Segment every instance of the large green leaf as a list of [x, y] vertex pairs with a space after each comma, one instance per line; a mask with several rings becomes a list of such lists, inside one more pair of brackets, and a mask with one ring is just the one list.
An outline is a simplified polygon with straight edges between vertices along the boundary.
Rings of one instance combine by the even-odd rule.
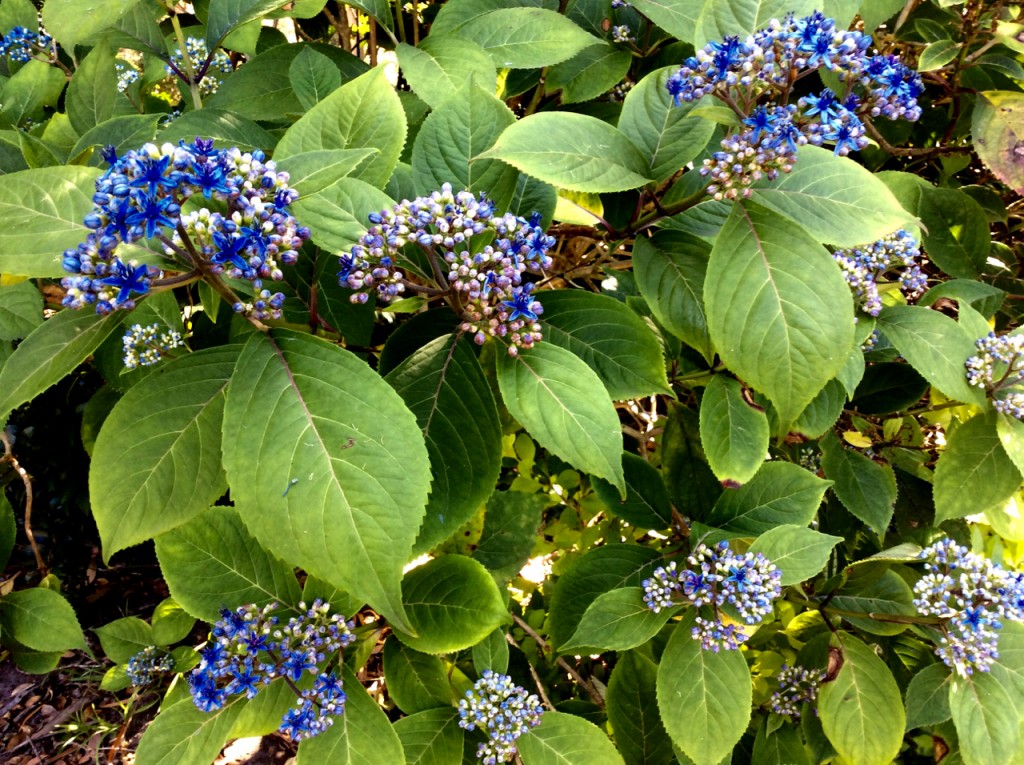
[[227, 488], [221, 463], [221, 439], [225, 394], [239, 351], [237, 346], [204, 350], [176, 359], [128, 390], [106, 419], [97, 438], [90, 468], [90, 503], [107, 559], [118, 551], [158, 535], [190, 520], [211, 505]]
[[103, 343], [110, 334], [119, 327], [122, 316], [116, 313], [103, 318], [89, 310], [63, 310], [30, 333], [0, 368], [0, 422], [4, 421], [13, 409], [29, 401], [71, 372]]
[[142, 619], [133, 616], [118, 619], [94, 630], [99, 637], [101, 646], [106, 657], [112, 661], [119, 664], [127, 663], [132, 657], [145, 648], [155, 645], [151, 626]]
[[654, 613], [643, 601], [644, 590], [640, 587], [621, 587], [600, 595], [589, 604], [575, 632], [566, 644], [559, 647], [559, 653], [580, 654], [599, 653], [605, 651], [624, 651], [644, 644], [660, 631], [671, 613]]
[[833, 549], [844, 538], [815, 531], [799, 525], [782, 525], [762, 533], [751, 545], [749, 551], [762, 553], [780, 570], [782, 587], [800, 583], [814, 576], [824, 569]]
[[468, 21], [457, 29], [457, 34], [474, 42], [488, 53], [498, 68], [537, 68], [551, 66], [567, 59], [587, 47], [601, 42], [561, 14], [543, 8], [516, 7], [496, 9]]
[[394, 730], [398, 735], [404, 750], [407, 765], [460, 765], [463, 761], [463, 743], [464, 733], [459, 724], [459, 716], [457, 710], [450, 708], [428, 710], [404, 717], [394, 723]]
[[43, 107], [55, 105], [66, 83], [65, 75], [58, 69], [38, 60], [30, 60], [2, 84], [0, 96], [3, 100], [0, 109], [0, 126], [14, 128], [27, 123], [28, 119], [39, 116]]
[[81, 135], [111, 118], [135, 113], [130, 101], [117, 88], [118, 74], [115, 69], [115, 54], [104, 44], [93, 48], [77, 68], [70, 82], [66, 98], [67, 114], [73, 128]]
[[997, 678], [1011, 697], [1019, 713], [1024, 713], [1024, 624], [1013, 621], [1005, 621], [998, 640], [999, 660], [993, 665], [991, 670], [993, 677]]
[[244, 705], [237, 701], [211, 713], [199, 710], [188, 696], [169, 706], [164, 706], [151, 724], [147, 726], [136, 751], [135, 758], [136, 765], [184, 765], [188, 763], [205, 763], [214, 760], [230, 736], [234, 725]]
[[906, 704], [907, 718], [906, 724], [907, 730], [938, 724], [950, 719], [951, 713], [949, 701], [952, 678], [949, 668], [939, 662], [927, 666], [914, 675], [907, 688], [905, 700]]
[[541, 525], [543, 509], [551, 503], [546, 496], [515, 491], [494, 491], [487, 502], [483, 530], [472, 557], [485, 566], [500, 583], [510, 580], [518, 573], [529, 558], [537, 540], [537, 532]]
[[704, 303], [704, 283], [711, 247], [705, 242], [682, 232], [660, 231], [651, 238], [639, 237], [634, 241], [633, 264], [638, 288], [660, 324], [685, 343], [698, 351], [710, 362], [714, 353], [707, 325], [707, 318]]
[[709, 383], [701, 400], [700, 413], [700, 428], [701, 440], [709, 464], [718, 479], [725, 485], [735, 488], [749, 481], [757, 472], [767, 456], [770, 431], [768, 419], [763, 409], [748, 401], [739, 381], [725, 375], [715, 375]]
[[612, 513], [638, 528], [659, 529], [669, 528], [672, 521], [672, 509], [670, 496], [658, 469], [640, 456], [625, 452], [623, 456], [623, 465], [626, 484], [626, 497], [622, 500], [617, 489], [602, 479], [591, 479], [596, 494]]
[[656, 181], [663, 182], [680, 170], [706, 147], [715, 129], [714, 121], [691, 114], [698, 104], [688, 103], [675, 106], [666, 87], [667, 78], [679, 69], [676, 65], [658, 69], [648, 74], [630, 90], [624, 101], [617, 127], [640, 148], [648, 162], [648, 175]]
[[289, 605], [297, 604], [301, 595], [292, 567], [274, 558], [249, 534], [236, 509], [224, 507], [214, 507], [190, 521], [156, 538], [156, 550], [162, 572], [175, 599], [191, 615], [209, 622], [217, 621], [221, 609], [253, 604], [260, 606], [273, 602]]
[[783, 430], [788, 427], [844, 365], [854, 341], [854, 312], [849, 289], [830, 255], [821, 245], [775, 213], [753, 206], [736, 204], [710, 254], [704, 293], [711, 339], [725, 364], [753, 387], [765, 394], [777, 408]]
[[399, 64], [406, 79], [415, 93], [433, 108], [437, 108], [473, 81], [488, 92], [493, 94], [496, 76], [494, 63], [484, 50], [470, 41], [442, 35], [431, 34], [415, 47], [400, 42], [396, 50]]
[[299, 191], [300, 199], [324, 190], [349, 175], [365, 161], [377, 153], [375, 149], [340, 149], [336, 150], [320, 150], [296, 154], [276, 162], [278, 170], [289, 173], [289, 186]]
[[936, 464], [934, 485], [935, 519], [936, 526], [943, 521], [985, 511], [1003, 503], [1018, 489], [1021, 483], [1021, 473], [1001, 445], [997, 429], [997, 413], [990, 411], [975, 416], [952, 433]]
[[47, 31], [56, 41], [69, 50], [73, 50], [75, 45], [90, 41], [100, 33], [112, 26], [140, 0], [50, 0], [42, 7], [42, 19]]
[[563, 189], [586, 192], [608, 192], [632, 189], [647, 184], [647, 161], [641, 152], [622, 132], [595, 117], [567, 112], [546, 112], [525, 117], [506, 129], [491, 149], [480, 156], [502, 160], [516, 167], [523, 172]]
[[600, 379], [586, 364], [571, 352], [549, 343], [541, 343], [515, 357], [502, 353], [498, 354], [497, 372], [502, 398], [512, 414], [541, 445], [579, 469], [610, 481], [624, 496], [625, 484], [621, 459], [622, 452], [621, 429], [616, 412]]
[[70, 151], [70, 157], [77, 157], [91, 147], [113, 145], [119, 157], [130, 149], [138, 149], [142, 144], [152, 141], [156, 135], [158, 122], [161, 117], [157, 114], [132, 114], [115, 117], [96, 125], [81, 136]]
[[176, 143], [180, 140], [190, 141], [198, 135], [215, 140], [215, 145], [222, 147], [238, 147], [243, 151], [257, 149], [272, 152], [277, 137], [264, 129], [254, 121], [229, 112], [208, 107], [197, 111], [190, 111], [179, 117], [160, 133], [158, 137], [159, 141]]
[[416, 137], [412, 154], [413, 180], [418, 193], [426, 194], [439, 189], [444, 182], [450, 183], [456, 191], [465, 189], [478, 194], [484, 191], [500, 212], [506, 210], [515, 191], [518, 175], [516, 170], [503, 162], [493, 159], [473, 160], [476, 156], [491, 148], [504, 129], [516, 121], [511, 110], [489, 90], [478, 85], [472, 77], [426, 118]]
[[594, 724], [574, 715], [547, 710], [542, 716], [540, 725], [521, 736], [516, 743], [523, 765], [623, 765], [623, 759], [603, 731]]
[[765, 720], [764, 724], [760, 727], [755, 738], [752, 756], [752, 765], [811, 765], [811, 760], [796, 727], [792, 725], [783, 724], [775, 730], [769, 733], [768, 729], [769, 721]]
[[393, 201], [383, 192], [368, 183], [353, 177], [344, 177], [326, 188], [297, 200], [292, 207], [297, 218], [311, 228], [313, 243], [330, 252], [348, 251], [367, 230], [368, 213], [378, 212], [393, 205]]
[[826, 735], [839, 754], [852, 765], [875, 765], [892, 762], [901, 748], [905, 726], [905, 712], [898, 687], [889, 669], [870, 647], [851, 635], [842, 633], [839, 637], [843, 662], [835, 679], [822, 685], [819, 691], [818, 709], [822, 726]]
[[623, 303], [607, 295], [576, 290], [543, 291], [538, 297], [544, 307], [543, 321], [546, 341], [571, 351], [586, 363], [600, 378], [612, 399], [623, 400], [661, 393], [670, 393], [661, 348], [656, 337], [647, 324]]
[[819, 241], [843, 247], [867, 243], [886, 236], [912, 220], [912, 215], [902, 209], [890, 190], [870, 172], [849, 158], [836, 156], [832, 151], [814, 146], [800, 147], [793, 171], [757, 189], [752, 196], [753, 200], [798, 224]]
[[700, 641], [693, 638], [690, 632], [694, 622], [692, 612], [674, 629], [662, 656], [657, 679], [657, 698], [662, 720], [674, 743], [697, 765], [717, 765], [736, 745], [747, 727], [751, 715], [752, 689], [750, 674], [742, 652], [726, 650], [716, 652], [702, 650]]
[[403, 578], [402, 589], [403, 598], [410, 623], [418, 635], [414, 637], [396, 628], [396, 634], [402, 642], [414, 649], [425, 653], [447, 653], [468, 648], [483, 639], [508, 617], [504, 600], [491, 576], [480, 562], [459, 555], [444, 555], [412, 570]]
[[224, 38], [232, 31], [251, 21], [258, 19], [287, 4], [287, 0], [210, 0], [208, 14], [206, 34], [207, 45], [211, 51], [220, 45]]
[[306, 111], [311, 109], [342, 84], [341, 75], [329, 58], [311, 48], [306, 48], [293, 60], [289, 70], [289, 78], [294, 93]]
[[825, 491], [831, 484], [793, 463], [773, 461], [764, 464], [751, 481], [738, 489], [725, 491], [714, 506], [707, 520], [708, 524], [732, 531], [761, 534], [781, 524], [805, 526], [812, 520], [820, 504]]
[[353, 176], [378, 187], [384, 187], [397, 163], [405, 142], [407, 126], [404, 110], [396, 93], [385, 77], [383, 68], [376, 68], [337, 89], [307, 112], [286, 131], [277, 145], [275, 154], [282, 158], [305, 152], [327, 149], [345, 149], [368, 148], [379, 150], [379, 154], [368, 160], [357, 169]]
[[453, 691], [444, 663], [438, 657], [411, 649], [396, 639], [386, 641], [383, 652], [383, 660], [389, 695], [406, 715], [441, 707], [452, 707]]
[[822, 453], [822, 467], [827, 477], [834, 482], [833, 491], [847, 509], [879, 535], [884, 535], [891, 521], [897, 496], [896, 478], [892, 468], [888, 465], [879, 464], [861, 453], [846, 448], [833, 433], [820, 442]]
[[959, 742], [959, 749], [965, 765], [1008, 765], [1015, 762], [1021, 720], [1013, 699], [994, 676], [987, 672], [976, 672], [967, 678], [953, 677], [949, 690], [949, 703]]
[[[866, 633], [887, 636], [895, 635], [907, 630], [907, 623], [899, 621], [899, 617], [913, 616], [917, 613], [913, 603], [914, 596], [910, 586], [896, 571], [886, 570], [880, 576], [868, 574], [852, 577], [840, 588], [830, 602], [837, 608], [848, 612], [843, 618]], [[884, 615], [895, 615], [898, 621], [884, 621]], [[865, 616], [852, 616], [858, 613]]]
[[448, 537], [473, 516], [492, 492], [501, 467], [501, 428], [495, 403], [490, 388], [474, 353], [455, 335], [446, 335], [427, 344], [387, 375], [386, 379], [402, 398], [416, 417], [426, 443], [434, 479], [423, 525], [420, 529], [415, 548], [418, 552], [427, 551]]
[[979, 94], [973, 113], [973, 126], [972, 133], [975, 138], [978, 155], [997, 177], [1018, 193], [1024, 193], [1024, 171], [1019, 158], [1018, 148], [1024, 136], [1024, 95], [1013, 91], [988, 91]]
[[0, 287], [0, 341], [9, 341], [24, 338], [43, 323], [43, 300], [39, 289], [33, 281], [26, 281], [13, 285]]
[[704, 0], [637, 0], [633, 4], [635, 8], [671, 35], [685, 42], [693, 42], [698, 20], [704, 5]]
[[10, 592], [0, 599], [0, 631], [32, 650], [46, 652], [62, 652], [72, 649], [87, 649], [85, 639], [73, 608], [63, 596], [52, 590], [40, 587]]
[[798, 17], [806, 15], [819, 8], [822, 4], [814, 0], [717, 0], [705, 0], [698, 20], [696, 33], [693, 39], [694, 44], [699, 47], [711, 41], [719, 40], [728, 35], [739, 35], [741, 40], [758, 30], [763, 29], [771, 19], [782, 19], [790, 13]]
[[368, 602], [398, 626], [409, 629], [400, 595], [401, 570], [411, 555], [412, 545], [423, 515], [430, 478], [428, 454], [414, 417], [391, 387], [352, 354], [328, 342], [282, 329], [267, 335], [254, 335], [242, 351], [227, 396], [224, 418], [224, 466], [237, 503], [252, 508], [242, 520], [270, 552]]
[[471, 653], [473, 666], [477, 673], [481, 674], [488, 669], [502, 674], [507, 673], [510, 655], [509, 646], [504, 630], [498, 628], [489, 634], [485, 639], [473, 646]]
[[582, 103], [598, 97], [607, 92], [624, 79], [632, 61], [632, 56], [628, 50], [605, 43], [599, 43], [585, 48], [570, 58], [548, 69], [545, 85], [548, 92], [561, 91], [561, 103], [566, 104]]
[[616, 745], [627, 765], [669, 765], [675, 762], [671, 742], [659, 715], [656, 696], [657, 666], [640, 652], [631, 651], [620, 655], [612, 672], [608, 685], [606, 700], [606, 711], [615, 736]]

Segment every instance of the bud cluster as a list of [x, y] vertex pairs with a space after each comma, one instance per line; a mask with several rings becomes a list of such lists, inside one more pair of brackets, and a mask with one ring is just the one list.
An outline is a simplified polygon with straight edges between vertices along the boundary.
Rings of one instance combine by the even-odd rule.
[[532, 296], [533, 285], [522, 281], [523, 272], [540, 273], [552, 263], [547, 253], [555, 240], [543, 231], [538, 213], [527, 220], [508, 213], [497, 217], [491, 202], [482, 193], [479, 198], [469, 191], [454, 193], [450, 184], [444, 184], [441, 190], [413, 200], [404, 200], [390, 209], [369, 215], [372, 226], [354, 248], [340, 256], [339, 283], [356, 291], [351, 298], [356, 303], [366, 303], [371, 289], [384, 304], [405, 293], [407, 286], [414, 289], [399, 266], [405, 246], [423, 250], [434, 267], [435, 275], [462, 310], [461, 330], [471, 333], [479, 345], [489, 337], [498, 337], [508, 343], [510, 355], [541, 340], [541, 329], [537, 321], [543, 307]]
[[[340, 680], [334, 672], [326, 672], [323, 665], [332, 662], [337, 654], [354, 641], [353, 624], [339, 614], [329, 615], [330, 605], [318, 599], [308, 609], [304, 603], [299, 604], [299, 616], [291, 618], [283, 627], [272, 613], [276, 603], [260, 608], [253, 605], [221, 611], [222, 618], [214, 624], [207, 645], [199, 651], [202, 663], [187, 677], [193, 702], [200, 709], [209, 712], [222, 708], [230, 696], [241, 695], [251, 699], [267, 684], [280, 677], [297, 693], [298, 703], [283, 716], [280, 730], [297, 741], [317, 735], [332, 725], [334, 717], [343, 713], [346, 697]], [[312, 686], [300, 691], [296, 686], [307, 675], [315, 676]]]
[[[246, 154], [237, 149], [214, 149], [212, 140], [196, 139], [192, 144], [147, 144], [118, 158], [110, 146], [103, 152], [111, 167], [96, 182], [93, 211], [86, 215], [84, 225], [92, 231], [81, 245], [64, 253], [63, 267], [72, 274], [61, 282], [67, 291], [63, 304], [74, 309], [93, 304], [97, 312], [105, 315], [116, 308], [133, 309], [135, 294], [146, 294], [157, 272], [130, 260], [124, 261], [118, 251], [121, 246], [145, 239], [158, 239], [167, 254], [192, 270], [248, 279], [257, 291], [262, 287], [261, 278], [283, 279], [279, 264], [293, 264], [298, 258], [297, 250], [310, 233], [286, 210], [299, 194], [288, 186], [289, 174], [277, 171], [273, 161], [267, 161], [261, 150]], [[257, 318], [278, 318], [285, 295], [265, 293], [249, 304], [238, 303], [234, 309]], [[200, 195], [217, 203], [218, 211], [202, 208], [182, 216], [181, 207], [188, 198]]]
[[460, 718], [459, 726], [467, 730], [478, 729], [488, 736], [488, 742], [478, 744], [477, 757], [486, 765], [511, 762], [517, 754], [516, 741], [520, 736], [539, 724], [543, 710], [537, 696], [514, 684], [510, 676], [486, 670], [458, 704]]
[[[736, 619], [748, 625], [756, 624], [772, 613], [772, 602], [781, 595], [781, 572], [761, 553], [736, 554], [730, 549], [728, 541], [724, 540], [711, 548], [701, 543], [687, 559], [690, 568], [680, 571], [673, 562], [654, 571], [652, 577], [643, 581], [645, 605], [656, 613], [680, 602], [688, 603], [698, 608], [709, 607], [714, 611], [711, 620], [699, 615], [692, 631], [694, 639], [699, 639], [703, 649], [717, 652], [721, 649], [736, 650], [747, 638], [746, 632], [731, 620]], [[722, 620], [725, 615], [731, 617], [729, 622]]]
[[[223, 80], [212, 72], [228, 74], [233, 73], [234, 68], [230, 58], [222, 49], [217, 49], [211, 58], [204, 38], [186, 37], [186, 50], [193, 73], [198, 84], [201, 96], [211, 95], [217, 92]], [[188, 69], [180, 47], [176, 47], [171, 57], [174, 68], [170, 65], [165, 66], [165, 71], [169, 74], [187, 74]]]
[[1024, 381], [1024, 335], [1010, 335], [996, 336], [992, 331], [987, 336], [980, 338], [975, 343], [979, 353], [967, 359], [965, 363], [967, 380], [970, 385], [985, 389], [992, 398], [994, 407], [998, 411], [1014, 418], [1024, 420], [1024, 392], [1017, 390], [1010, 390]]
[[155, 646], [147, 646], [130, 658], [127, 664], [126, 673], [129, 680], [133, 686], [142, 687], [156, 682], [161, 675], [171, 672], [174, 668], [174, 659], [163, 650]]
[[775, 713], [796, 719], [800, 718], [800, 707], [804, 702], [813, 703], [816, 699], [818, 688], [825, 678], [825, 671], [818, 669], [809, 669], [799, 666], [789, 667], [783, 666], [777, 677], [779, 688], [773, 693], [770, 702]]
[[44, 53], [49, 57], [52, 53], [53, 39], [43, 31], [37, 33], [20, 26], [16, 26], [0, 39], [0, 55], [5, 56], [17, 62], [28, 62], [37, 53]]
[[126, 92], [131, 85], [140, 80], [142, 73], [127, 62], [119, 60], [115, 61], [115, 70], [117, 74], [117, 90], [122, 93]]
[[927, 279], [918, 262], [921, 253], [918, 241], [903, 229], [867, 245], [834, 251], [833, 257], [839, 265], [847, 282], [852, 290], [861, 310], [872, 316], [878, 316], [882, 308], [882, 302], [878, 290], [878, 280], [891, 273], [907, 296], [912, 297], [920, 295], [927, 285]]
[[914, 585], [914, 604], [920, 614], [945, 620], [942, 629], [944, 633], [935, 653], [961, 676], [966, 677], [977, 671], [988, 671], [997, 656], [998, 631], [1002, 625], [1001, 619], [1024, 620], [1024, 575], [1010, 573], [983, 556], [975, 554], [950, 539], [943, 539], [922, 551], [920, 558], [925, 561], [926, 574]]
[[144, 327], [139, 324], [133, 324], [125, 334], [123, 340], [124, 354], [123, 359], [124, 365], [127, 369], [131, 370], [141, 366], [151, 366], [156, 364], [171, 351], [185, 345], [179, 332], [171, 330], [161, 333], [159, 324], [155, 323]]

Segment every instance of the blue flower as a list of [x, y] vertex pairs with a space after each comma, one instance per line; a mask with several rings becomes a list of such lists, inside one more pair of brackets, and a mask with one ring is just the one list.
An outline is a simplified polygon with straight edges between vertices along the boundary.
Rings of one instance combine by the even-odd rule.
[[534, 301], [530, 293], [529, 284], [525, 287], [517, 288], [513, 291], [512, 299], [507, 301], [503, 301], [502, 305], [512, 309], [507, 320], [514, 321], [523, 318], [533, 321], [537, 320], [538, 316], [533, 309]]
[[755, 145], [760, 142], [761, 138], [772, 134], [778, 118], [774, 111], [770, 112], [764, 105], [760, 105], [752, 112], [750, 116], [742, 120], [742, 123], [752, 129], [752, 134], [749, 139], [751, 145]]
[[135, 211], [125, 218], [126, 223], [133, 226], [145, 224], [145, 234], [147, 238], [154, 238], [158, 227], [164, 227], [173, 228], [177, 225], [180, 208], [171, 197], [156, 197], [149, 195], [137, 194], [133, 196], [132, 201]]
[[149, 291], [148, 266], [127, 264], [117, 258], [112, 265], [113, 274], [98, 280], [100, 284], [117, 288], [119, 291], [115, 299], [115, 304], [119, 305], [124, 303], [130, 299], [132, 293], [144, 294]]
[[224, 168], [210, 162], [197, 164], [193, 173], [188, 176], [188, 181], [199, 188], [207, 199], [211, 198], [214, 192], [228, 194], [232, 193], [232, 188], [227, 182]]
[[149, 196], [155, 196], [160, 188], [172, 189], [177, 186], [177, 179], [165, 175], [170, 164], [171, 155], [164, 155], [157, 159], [151, 158], [145, 158], [137, 164], [138, 176], [129, 182], [130, 187], [144, 189]]
[[212, 234], [216, 250], [210, 262], [220, 265], [232, 265], [244, 274], [252, 271], [252, 267], [243, 255], [247, 245], [247, 240], [243, 237], [226, 234], [217, 231]]

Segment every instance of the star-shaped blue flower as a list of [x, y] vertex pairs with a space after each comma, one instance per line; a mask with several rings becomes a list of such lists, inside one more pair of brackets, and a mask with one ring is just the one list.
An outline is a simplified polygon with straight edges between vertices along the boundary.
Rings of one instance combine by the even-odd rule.
[[151, 238], [155, 236], [158, 227], [174, 228], [177, 224], [180, 207], [169, 197], [158, 198], [152, 195], [134, 194], [131, 200], [137, 211], [127, 216], [126, 221], [129, 225], [145, 225], [146, 237]]
[[524, 288], [521, 289], [517, 288], [513, 295], [513, 299], [508, 301], [503, 301], [502, 305], [512, 309], [509, 315], [509, 321], [514, 321], [521, 318], [533, 321], [537, 320], [538, 316], [531, 308], [534, 301], [532, 298], [529, 290]]
[[250, 264], [243, 254], [248, 243], [243, 237], [227, 235], [214, 231], [213, 238], [217, 251], [211, 259], [213, 263], [223, 265], [230, 263], [244, 273], [252, 271]]
[[115, 259], [113, 265], [114, 273], [100, 280], [100, 284], [119, 288], [119, 292], [115, 299], [115, 304], [120, 305], [130, 299], [132, 293], [146, 294], [149, 290], [148, 269], [146, 265], [133, 266], [125, 263], [119, 259]]

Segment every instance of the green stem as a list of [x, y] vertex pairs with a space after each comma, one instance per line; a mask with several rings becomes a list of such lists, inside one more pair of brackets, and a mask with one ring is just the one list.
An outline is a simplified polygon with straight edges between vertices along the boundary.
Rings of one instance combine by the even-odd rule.
[[680, 213], [695, 206], [709, 197], [705, 188], [702, 186], [685, 198], [674, 204], [652, 212], [636, 220], [627, 230], [638, 233], [666, 218]]
[[186, 74], [193, 102], [194, 108], [198, 110], [203, 108], [201, 97], [199, 90], [199, 84], [196, 80], [196, 75], [191, 58], [188, 52], [186, 42], [180, 22], [176, 13], [173, 9], [170, 9], [170, 17], [175, 36], [182, 54]]

